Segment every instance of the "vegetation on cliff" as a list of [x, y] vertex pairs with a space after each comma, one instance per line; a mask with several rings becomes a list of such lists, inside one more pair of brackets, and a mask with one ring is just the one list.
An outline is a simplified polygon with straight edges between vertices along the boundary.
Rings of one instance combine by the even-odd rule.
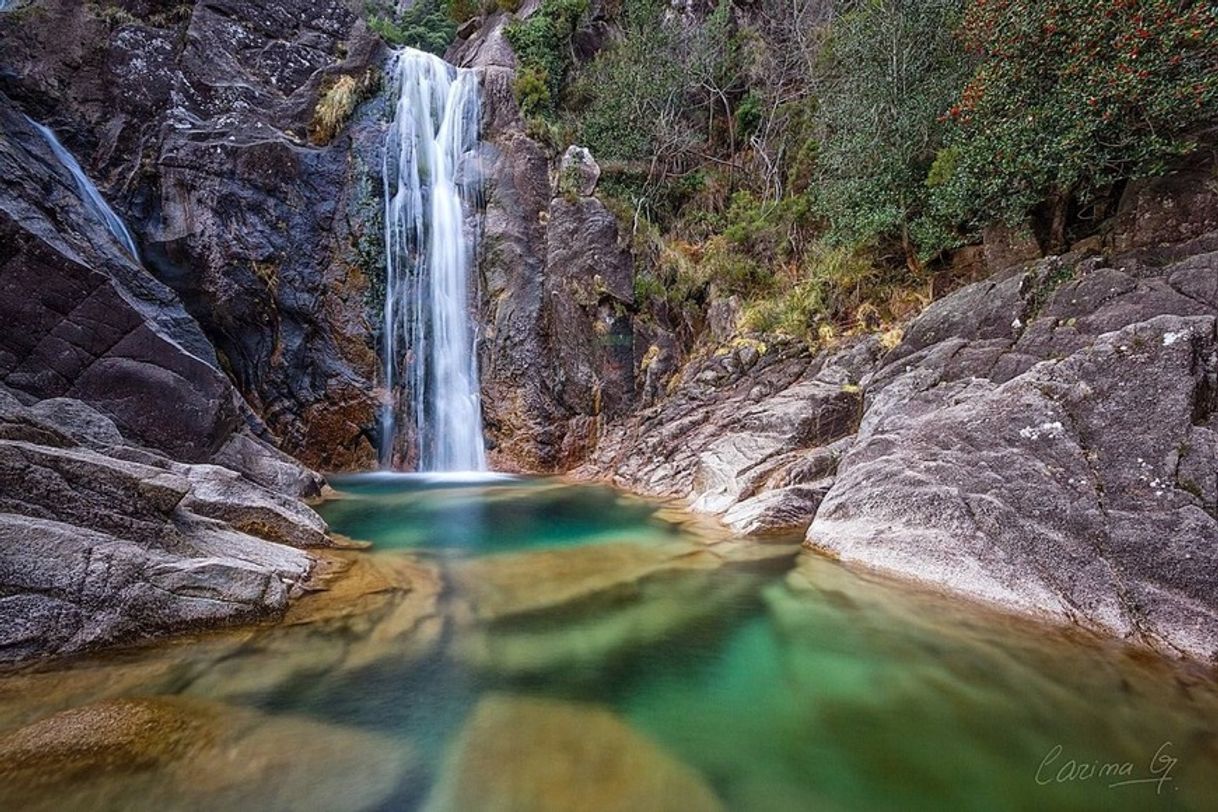
[[398, 47], [411, 47], [441, 56], [455, 38], [458, 23], [468, 18], [467, 10], [449, 0], [419, 0], [403, 10], [393, 3], [386, 3], [382, 5], [370, 4], [368, 23], [370, 28], [389, 44]]
[[[1079, 0], [816, 0], [707, 3], [680, 10], [654, 0], [589, 5], [586, 0], [546, 0], [530, 17], [511, 21], [506, 31], [521, 63], [515, 89], [532, 133], [558, 152], [573, 142], [590, 147], [605, 169], [600, 189], [631, 235], [639, 270], [637, 294], [665, 312], [698, 311], [712, 296], [739, 295], [746, 304], [747, 325], [818, 340], [859, 329], [875, 330], [902, 320], [926, 303], [931, 279], [950, 263], [951, 250], [977, 240], [990, 224], [1028, 225], [1046, 251], [1059, 251], [1101, 227], [1127, 179], [1161, 171], [1204, 139], [1218, 100], [1218, 23], [1207, 3], [1128, 0], [1096, 3]], [[572, 37], [606, 20], [619, 31], [587, 62], [577, 60]]]

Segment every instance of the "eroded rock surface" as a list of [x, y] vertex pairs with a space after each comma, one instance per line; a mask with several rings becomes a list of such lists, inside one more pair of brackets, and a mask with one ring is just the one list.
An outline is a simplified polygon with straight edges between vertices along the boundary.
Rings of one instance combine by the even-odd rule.
[[[933, 582], [1025, 611], [1067, 619], [1206, 659], [1218, 654], [1218, 596], [1213, 579], [1218, 558], [1215, 482], [1214, 385], [1217, 371], [1214, 307], [1174, 292], [1196, 276], [1213, 278], [1216, 268], [1192, 261], [1163, 275], [1141, 280], [1111, 269], [1096, 269], [1060, 287], [1028, 329], [969, 342], [955, 337], [928, 348], [921, 363], [897, 360], [899, 370], [881, 369], [859, 435], [808, 533], [810, 544], [844, 558]], [[1096, 287], [1106, 295], [1098, 308], [1076, 309]]]
[[620, 486], [688, 500], [697, 510], [724, 515], [735, 528], [749, 533], [803, 532], [820, 502], [817, 493], [831, 483], [837, 461], [857, 428], [862, 412], [862, 394], [856, 382], [880, 350], [870, 341], [835, 355], [812, 358], [798, 345], [768, 347], [758, 341], [741, 339], [688, 364], [672, 384], [672, 395], [609, 428], [588, 464], [575, 473], [588, 476], [609, 476]]
[[[177, 632], [280, 616], [309, 574], [314, 560], [299, 548], [329, 544], [326, 525], [297, 497], [318, 495], [323, 480], [268, 443], [277, 439], [226, 373], [235, 372], [229, 356], [180, 297], [180, 280], [147, 270], [157, 251], [146, 238], [143, 257], [132, 256], [82, 200], [77, 183], [41, 135], [7, 95], [0, 95], [0, 393], [0, 664], [65, 654]], [[66, 68], [57, 60], [85, 34], [115, 51], [105, 70], [122, 70], [141, 55], [139, 35], [160, 36], [185, 24], [185, 17], [122, 22], [117, 33], [100, 27], [89, 6], [53, 4], [63, 14], [53, 42], [42, 6], [0, 18], [4, 31], [5, 85], [25, 94]], [[151, 149], [150, 120], [122, 117], [123, 106], [147, 103], [137, 94], [121, 102], [118, 115], [92, 95], [61, 101], [64, 120], [118, 123], [110, 148]], [[18, 55], [36, 41], [48, 45], [41, 71]], [[156, 52], [156, 65], [163, 70], [182, 54]], [[136, 81], [147, 93], [173, 92]], [[241, 302], [244, 293], [228, 289], [225, 298]], [[121, 83], [94, 88], [101, 93], [123, 89]], [[79, 93], [81, 81], [54, 92]], [[85, 84], [103, 79], [84, 70]], [[91, 49], [82, 61], [104, 58]], [[83, 140], [85, 128], [66, 131]]]
[[[530, 136], [512, 90], [516, 60], [502, 32], [508, 15], [493, 13], [470, 38], [460, 40], [447, 54], [452, 63], [480, 71], [483, 91], [485, 209], [480, 257], [482, 311], [479, 355], [486, 434], [492, 465], [498, 469], [550, 472], [567, 470], [585, 460], [604, 424], [633, 410], [637, 391], [633, 262], [621, 239], [617, 219], [594, 194], [601, 169], [587, 149], [574, 148], [561, 158]], [[585, 37], [603, 35], [603, 17], [595, 8], [583, 20]]]
[[[165, 289], [175, 291], [206, 340], [182, 345], [198, 359], [181, 358], [178, 365], [208, 364], [225, 370], [279, 445], [306, 463], [329, 470], [358, 467], [375, 459], [369, 434], [374, 420], [376, 359], [366, 306], [370, 283], [364, 270], [379, 267], [363, 236], [380, 227], [363, 210], [379, 182], [379, 128], [373, 124], [342, 133], [332, 144], [317, 143], [311, 125], [318, 98], [341, 74], [361, 78], [378, 69], [382, 47], [362, 22], [362, 7], [342, 0], [277, 0], [268, 3], [216, 0], [92, 3], [49, 0], [0, 18], [0, 87], [30, 116], [50, 125], [134, 231], [145, 263]], [[140, 403], [150, 414], [147, 429], [187, 420], [227, 425], [238, 419], [220, 390], [199, 389], [199, 377], [169, 365], [139, 321], [123, 318], [113, 290], [82, 268], [68, 281], [50, 272], [71, 260], [99, 271], [95, 263], [48, 255], [44, 246], [26, 244], [9, 233], [0, 242], [26, 256], [8, 272], [39, 285], [98, 333], [96, 341], [120, 345], [76, 386], [117, 400], [137, 398], [135, 387], [153, 375], [148, 363], [169, 370], [156, 381], [161, 390], [182, 397]], [[53, 199], [50, 209], [65, 214], [68, 207]]]
[[324, 522], [301, 502], [266, 488], [232, 470], [212, 465], [179, 463], [149, 448], [125, 445], [114, 423], [81, 402], [60, 400], [48, 408], [28, 407], [0, 388], [0, 471], [0, 665], [130, 642], [165, 634], [280, 616], [313, 567], [313, 558], [299, 547], [329, 545]]

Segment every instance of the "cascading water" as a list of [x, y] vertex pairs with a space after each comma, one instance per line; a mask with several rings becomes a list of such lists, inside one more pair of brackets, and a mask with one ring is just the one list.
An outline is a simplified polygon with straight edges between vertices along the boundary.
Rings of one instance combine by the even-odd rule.
[[[480, 114], [477, 76], [471, 71], [457, 69], [435, 56], [406, 48], [393, 56], [388, 72], [397, 89], [396, 113], [387, 138], [384, 161], [386, 288], [384, 312], [384, 377], [389, 396], [382, 413], [381, 463], [388, 468], [403, 457], [415, 456], [418, 471], [481, 471], [486, 469], [476, 356], [474, 349], [472, 266], [476, 229], [471, 226], [478, 189], [477, 154]], [[413, 421], [417, 454], [402, 454], [402, 428]]]
[[35, 128], [47, 143], [55, 156], [70, 173], [74, 180], [81, 198], [92, 214], [105, 224], [113, 235], [135, 261], [139, 262], [139, 254], [133, 237], [121, 219], [106, 202], [73, 155], [63, 147], [51, 129], [27, 117], [27, 121]]

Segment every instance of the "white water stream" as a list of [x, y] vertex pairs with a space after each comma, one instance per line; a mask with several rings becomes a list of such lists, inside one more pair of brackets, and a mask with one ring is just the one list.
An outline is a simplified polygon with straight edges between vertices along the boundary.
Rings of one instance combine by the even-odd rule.
[[475, 344], [473, 267], [475, 236], [470, 225], [479, 183], [476, 170], [480, 110], [478, 80], [473, 71], [459, 70], [433, 55], [405, 48], [394, 56], [387, 71], [398, 97], [394, 118], [387, 139], [384, 161], [386, 280], [384, 315], [384, 377], [389, 396], [382, 413], [381, 465], [392, 468], [401, 449], [400, 433], [412, 423], [418, 443], [416, 467], [422, 471], [480, 471], [486, 468]]
[[84, 172], [78, 161], [59, 141], [51, 129], [27, 117], [27, 121], [36, 129], [47, 143], [58, 160], [72, 175], [82, 200], [93, 215], [106, 226], [131, 257], [139, 264], [140, 258], [134, 239], [122, 220], [103, 198], [97, 188]]

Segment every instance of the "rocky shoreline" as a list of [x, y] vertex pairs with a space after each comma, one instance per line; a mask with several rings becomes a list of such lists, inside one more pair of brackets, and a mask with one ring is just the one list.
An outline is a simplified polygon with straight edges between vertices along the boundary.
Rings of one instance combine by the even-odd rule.
[[683, 498], [694, 508], [716, 514], [740, 533], [806, 532], [806, 545], [832, 557], [934, 585], [1016, 611], [1085, 626], [1169, 653], [1212, 661], [1218, 654], [1218, 493], [1215, 489], [1216, 319], [1218, 315], [1218, 199], [1211, 185], [1212, 163], [1130, 187], [1113, 232], [1067, 255], [1020, 263], [938, 300], [904, 329], [901, 341], [886, 349], [879, 337], [865, 337], [815, 358], [792, 348], [764, 348], [760, 340], [730, 339], [685, 366], [666, 400], [607, 428], [589, 463], [575, 473], [641, 492]]

